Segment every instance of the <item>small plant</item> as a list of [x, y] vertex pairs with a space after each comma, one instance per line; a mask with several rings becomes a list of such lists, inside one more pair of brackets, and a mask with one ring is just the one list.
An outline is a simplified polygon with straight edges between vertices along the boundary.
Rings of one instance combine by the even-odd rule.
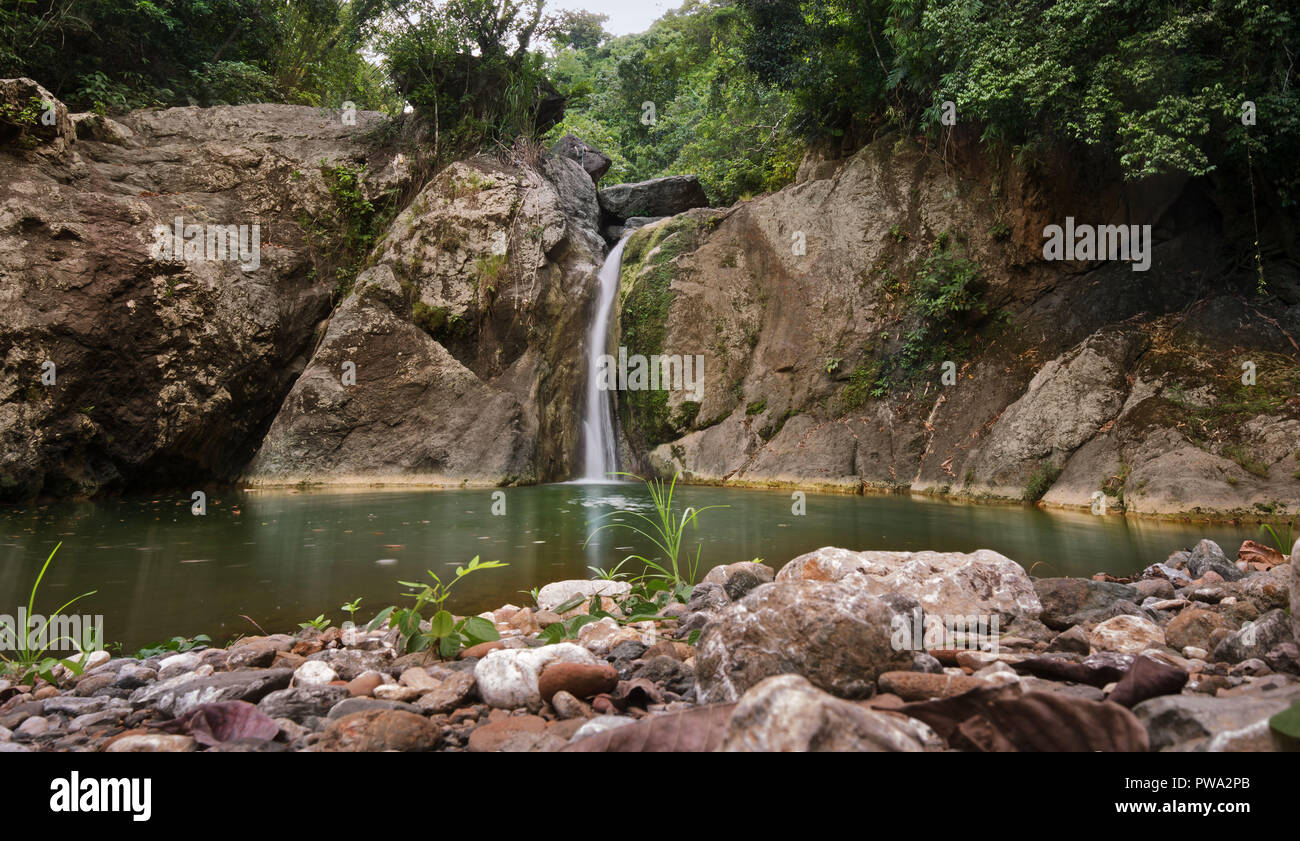
[[324, 614], [320, 614], [314, 619], [307, 620], [306, 622], [299, 623], [299, 627], [304, 630], [311, 628], [320, 631], [324, 631], [332, 624], [330, 619], [325, 618]]
[[1279, 552], [1285, 556], [1291, 553], [1296, 541], [1296, 525], [1300, 517], [1300, 508], [1287, 519], [1283, 519], [1285, 512], [1274, 516], [1273, 522], [1260, 524], [1260, 534], [1269, 536]]
[[[52, 620], [78, 601], [98, 592], [89, 591], [71, 599], [50, 614], [43, 626], [34, 626], [32, 620], [37, 591], [55, 554], [61, 546], [61, 542], [54, 547], [33, 583], [26, 608], [26, 616], [21, 628], [12, 620], [0, 624], [0, 637], [12, 637], [15, 655], [11, 657], [0, 654], [7, 671], [16, 672], [21, 683], [32, 685], [37, 676], [50, 683], [54, 682], [53, 669], [60, 664], [75, 674], [80, 674], [85, 660], [84, 652], [95, 647], [103, 641], [93, 639], [77, 640], [64, 636], [51, 640], [45, 640], [45, 645], [38, 649], [32, 641], [33, 635], [42, 633], [50, 627]], [[65, 642], [70, 643], [84, 653], [80, 658], [55, 658], [45, 656], [50, 648]]]
[[825, 360], [824, 367], [827, 374], [833, 374], [838, 371], [843, 360], [838, 357], [832, 357]]
[[346, 612], [349, 616], [349, 621], [355, 619], [355, 614], [358, 609], [362, 599], [359, 597], [351, 601], [340, 606], [340, 610]]
[[1062, 469], [1048, 462], [1042, 462], [1030, 476], [1023, 494], [1023, 499], [1027, 502], [1038, 502], [1048, 491], [1060, 475]]
[[[367, 625], [367, 630], [372, 630], [388, 620], [391, 627], [396, 628], [401, 636], [401, 648], [408, 653], [434, 649], [444, 658], [454, 656], [461, 648], [499, 639], [499, 635], [493, 623], [476, 615], [458, 620], [443, 607], [455, 584], [467, 575], [480, 570], [505, 567], [509, 565], [498, 561], [481, 562], [476, 555], [468, 564], [456, 568], [455, 577], [446, 583], [432, 570], [426, 571], [433, 584], [398, 581], [401, 585], [417, 591], [403, 595], [415, 598], [415, 604], [409, 608], [386, 607]], [[428, 621], [428, 630], [424, 629], [423, 611], [432, 605], [434, 612]]]
[[660, 553], [653, 559], [640, 555], [630, 555], [622, 561], [637, 560], [650, 569], [637, 580], [657, 578], [668, 585], [679, 599], [684, 602], [688, 599], [698, 572], [701, 546], [697, 544], [695, 556], [681, 557], [682, 541], [687, 527], [697, 528], [699, 515], [705, 511], [726, 506], [687, 507], [679, 517], [673, 509], [673, 496], [680, 473], [675, 474], [670, 483], [661, 478], [647, 480], [630, 473], [617, 473], [643, 482], [649, 491], [655, 510], [654, 517], [635, 511], [615, 511], [603, 516], [624, 513], [640, 519], [644, 526], [620, 522], [609, 522], [597, 527], [587, 539], [587, 543], [603, 530], [611, 528], [627, 529], [649, 540]]
[[182, 653], [211, 643], [211, 639], [206, 635], [200, 634], [190, 638], [182, 636], [176, 636], [166, 641], [143, 647], [132, 655], [134, 659], [143, 660], [174, 653]]

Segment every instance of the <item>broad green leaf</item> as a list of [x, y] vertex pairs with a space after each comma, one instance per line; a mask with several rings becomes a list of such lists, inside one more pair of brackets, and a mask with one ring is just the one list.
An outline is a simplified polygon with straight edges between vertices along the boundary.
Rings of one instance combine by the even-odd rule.
[[431, 624], [430, 635], [440, 639], [448, 637], [453, 632], [455, 623], [453, 615], [445, 610], [440, 610], [431, 618], [430, 623]]

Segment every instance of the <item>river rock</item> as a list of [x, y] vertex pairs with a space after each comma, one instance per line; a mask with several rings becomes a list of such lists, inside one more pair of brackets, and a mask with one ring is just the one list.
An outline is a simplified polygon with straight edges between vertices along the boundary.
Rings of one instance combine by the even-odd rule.
[[598, 199], [601, 209], [608, 215], [622, 220], [640, 216], [672, 216], [694, 208], [708, 206], [708, 199], [696, 175], [680, 175], [663, 177], [640, 182], [615, 185], [598, 191]]
[[1208, 572], [1212, 571], [1227, 581], [1235, 581], [1244, 577], [1244, 573], [1232, 562], [1228, 560], [1221, 547], [1213, 541], [1208, 539], [1203, 539], [1196, 544], [1187, 560], [1187, 569], [1194, 579], [1201, 578]]
[[855, 586], [870, 594], [902, 593], [917, 599], [926, 614], [957, 616], [996, 614], [1005, 622], [1014, 619], [1037, 619], [1042, 609], [1032, 581], [1020, 565], [999, 553], [984, 549], [971, 553], [855, 551], [831, 547], [825, 547], [798, 557], [786, 564], [776, 576], [776, 582], [807, 581], [836, 581]]
[[1138, 590], [1127, 585], [1074, 578], [1043, 578], [1034, 580], [1033, 587], [1042, 605], [1041, 621], [1054, 630], [1064, 630], [1083, 623], [1097, 623], [1121, 614], [1139, 614], [1136, 604], [1142, 598]]
[[1180, 651], [1187, 647], [1210, 650], [1210, 635], [1216, 630], [1229, 627], [1227, 620], [1217, 612], [1198, 607], [1189, 607], [1180, 611], [1165, 627], [1165, 638], [1169, 646]]
[[1152, 750], [1193, 750], [1205, 740], [1217, 734], [1239, 730], [1266, 720], [1300, 699], [1300, 687], [1293, 687], [1270, 695], [1258, 694], [1229, 697], [1212, 697], [1188, 694], [1161, 696], [1138, 704], [1133, 711], [1148, 731]]
[[725, 752], [920, 752], [927, 744], [938, 745], [938, 740], [929, 727], [918, 721], [869, 709], [835, 697], [817, 688], [802, 676], [790, 674], [766, 678], [745, 692], [729, 719], [726, 736], [721, 750]]
[[547, 584], [538, 591], [537, 602], [539, 610], [552, 611], [576, 595], [581, 595], [587, 599], [594, 595], [615, 598], [625, 595], [631, 591], [630, 583], [623, 581], [599, 579], [595, 580], [566, 580]]
[[538, 682], [542, 669], [554, 662], [566, 662], [596, 666], [598, 661], [585, 649], [573, 643], [560, 643], [532, 649], [508, 649], [491, 652], [476, 664], [474, 672], [480, 696], [491, 706], [499, 708], [538, 707], [542, 702]]
[[197, 750], [197, 742], [193, 737], [186, 735], [177, 735], [156, 733], [128, 734], [114, 740], [104, 748], [104, 752], [115, 753], [183, 752], [192, 752]]
[[350, 696], [347, 687], [328, 685], [307, 685], [271, 692], [258, 702], [258, 709], [270, 718], [285, 718], [300, 723], [308, 717], [325, 717], [338, 702]]
[[469, 736], [468, 749], [472, 752], [495, 752], [501, 750], [512, 737], [522, 733], [543, 733], [546, 729], [546, 721], [537, 715], [523, 715], [504, 718], [481, 725], [473, 730]]
[[910, 668], [913, 651], [894, 649], [890, 628], [896, 613], [883, 600], [866, 592], [858, 583], [796, 580], [761, 585], [740, 601], [723, 608], [705, 629], [696, 650], [696, 684], [698, 700], [705, 703], [735, 700], [768, 676], [790, 673], [801, 674], [816, 686], [843, 698], [864, 698], [872, 695], [876, 678], [883, 672]]
[[198, 705], [233, 700], [241, 700], [256, 703], [273, 691], [287, 687], [294, 673], [288, 668], [217, 673], [201, 677], [182, 675], [144, 687], [132, 693], [130, 703], [137, 709], [152, 707], [171, 717], [179, 717]]
[[1220, 662], [1237, 663], [1253, 658], [1265, 658], [1275, 647], [1287, 643], [1294, 643], [1291, 620], [1283, 610], [1276, 609], [1264, 614], [1252, 622], [1245, 623], [1240, 629], [1229, 634], [1214, 648], [1214, 658]]
[[605, 664], [596, 664], [592, 665], [559, 661], [551, 663], [543, 668], [538, 679], [539, 694], [543, 702], [549, 703], [557, 692], [564, 691], [579, 699], [587, 699], [602, 693], [613, 692], [618, 684], [618, 673], [612, 666]]
[[750, 573], [761, 583], [771, 583], [775, 578], [775, 571], [768, 565], [751, 561], [744, 561], [712, 567], [705, 576], [703, 582], [725, 588], [727, 580], [735, 574], [742, 571]]
[[973, 676], [957, 675], [911, 671], [891, 671], [880, 675], [879, 684], [882, 692], [897, 695], [905, 701], [921, 701], [958, 695], [971, 690], [988, 686], [987, 682]]
[[420, 709], [435, 714], [448, 713], [472, 702], [477, 684], [474, 672], [468, 671], [454, 672], [439, 683], [435, 688], [421, 696], [416, 704]]
[[436, 750], [441, 742], [441, 731], [421, 715], [401, 710], [370, 710], [347, 715], [330, 722], [317, 745], [317, 749], [323, 751], [373, 752], [387, 751], [411, 752]]
[[1165, 635], [1161, 628], [1154, 622], [1144, 617], [1128, 615], [1120, 615], [1096, 625], [1088, 635], [1092, 652], [1116, 652], [1122, 654], [1138, 654], [1150, 648], [1159, 648], [1165, 646]]
[[293, 686], [314, 686], [327, 685], [339, 679], [338, 674], [327, 664], [321, 661], [309, 660], [297, 668], [293, 674]]

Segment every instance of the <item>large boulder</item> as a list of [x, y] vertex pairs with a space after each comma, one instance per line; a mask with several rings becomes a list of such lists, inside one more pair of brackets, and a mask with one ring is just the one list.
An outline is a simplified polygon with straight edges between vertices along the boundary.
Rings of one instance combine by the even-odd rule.
[[603, 259], [594, 187], [578, 163], [567, 157], [545, 157], [537, 171], [481, 156], [446, 167], [391, 223], [368, 268], [338, 309], [245, 474], [249, 482], [265, 485], [368, 482], [490, 485], [567, 478], [577, 446], [581, 367], [570, 363], [580, 356], [584, 303], [595, 288], [589, 281]]
[[891, 633], [896, 611], [885, 601], [851, 582], [791, 581], [760, 585], [741, 600], [722, 608], [704, 630], [696, 650], [696, 689], [700, 702], [734, 701], [766, 677], [783, 674], [798, 674], [825, 691], [844, 698], [865, 698], [873, 694], [876, 677], [885, 672], [910, 668], [914, 652], [894, 648]]
[[1076, 578], [1035, 578], [1033, 587], [1042, 604], [1042, 622], [1053, 630], [1065, 630], [1077, 624], [1100, 622], [1124, 613], [1139, 613], [1135, 604], [1141, 600], [1137, 589], [1127, 585]]
[[[89, 494], [114, 488], [236, 478], [306, 362], [321, 322], [330, 312], [336, 277], [312, 270], [322, 250], [307, 228], [328, 227], [339, 212], [326, 171], [340, 165], [362, 168], [356, 190], [373, 201], [410, 177], [393, 150], [377, 150], [368, 136], [385, 118], [376, 112], [357, 112], [354, 126], [317, 107], [254, 105], [136, 111], [110, 124], [85, 118], [74, 127], [62, 104], [55, 103], [55, 126], [32, 125], [32, 150], [0, 145], [0, 345], [10, 349], [0, 365], [0, 500]], [[49, 94], [25, 80], [0, 82], [0, 97], [43, 99]], [[229, 247], [223, 256], [216, 234], [244, 225], [248, 260]], [[174, 251], [176, 218], [200, 233], [182, 238], [195, 249]]]
[[657, 217], [672, 216], [694, 208], [708, 206], [708, 199], [696, 175], [662, 177], [641, 182], [615, 185], [601, 190], [598, 195], [601, 209], [609, 216], [624, 220], [634, 217]]
[[833, 547], [825, 547], [795, 558], [784, 566], [776, 576], [776, 581], [833, 581], [849, 584], [871, 594], [901, 593], [917, 600], [926, 613], [951, 616], [998, 615], [1003, 622], [1019, 619], [1036, 620], [1043, 609], [1032, 581], [1021, 565], [998, 553], [984, 549], [969, 553], [867, 551], [859, 552]]
[[608, 171], [612, 163], [612, 159], [603, 152], [572, 134], [567, 134], [552, 146], [550, 151], [552, 155], [572, 159], [581, 165], [594, 184], [598, 184], [600, 180]]

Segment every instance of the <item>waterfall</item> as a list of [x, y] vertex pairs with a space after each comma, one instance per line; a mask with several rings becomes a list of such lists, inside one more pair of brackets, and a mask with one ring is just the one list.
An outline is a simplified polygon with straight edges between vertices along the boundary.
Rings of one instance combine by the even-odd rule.
[[622, 257], [626, 240], [625, 236], [610, 252], [598, 274], [599, 291], [587, 337], [587, 382], [583, 426], [583, 481], [614, 481], [609, 474], [618, 470], [617, 444], [614, 427], [613, 393], [601, 389], [598, 377], [600, 356], [608, 352], [608, 340], [614, 300], [618, 290]]

